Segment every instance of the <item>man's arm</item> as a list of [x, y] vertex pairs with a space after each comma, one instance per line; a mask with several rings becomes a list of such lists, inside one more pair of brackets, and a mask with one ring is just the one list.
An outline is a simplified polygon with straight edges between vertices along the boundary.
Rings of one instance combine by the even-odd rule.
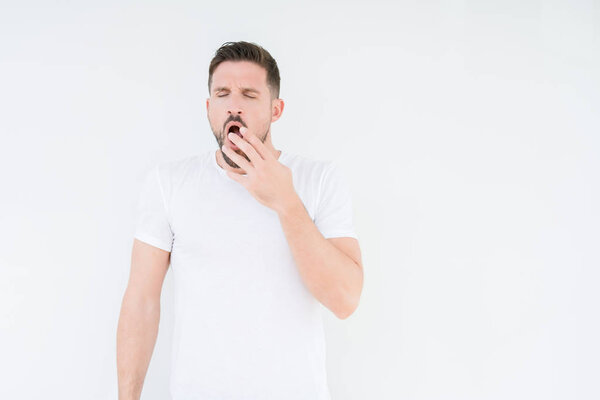
[[354, 312], [358, 305], [363, 283], [363, 273], [358, 242], [355, 238], [345, 238], [325, 239], [308, 214], [299, 196], [295, 195], [286, 208], [278, 211], [279, 218], [287, 240], [301, 276], [308, 289], [320, 302], [334, 313], [339, 319], [345, 319]]
[[117, 332], [117, 354], [118, 400], [136, 400], [140, 399], [144, 381], [156, 341], [160, 317], [160, 296], [164, 280], [170, 261], [170, 253], [135, 239], [132, 254], [130, 278], [122, 303]]

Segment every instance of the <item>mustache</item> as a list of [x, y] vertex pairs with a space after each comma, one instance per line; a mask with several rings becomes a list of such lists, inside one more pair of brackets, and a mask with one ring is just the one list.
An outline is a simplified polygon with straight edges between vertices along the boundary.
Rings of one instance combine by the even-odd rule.
[[240, 117], [231, 117], [233, 118], [229, 118], [224, 122], [223, 129], [224, 130], [228, 123], [232, 122], [239, 122], [242, 126], [247, 128], [246, 124], [242, 121]]

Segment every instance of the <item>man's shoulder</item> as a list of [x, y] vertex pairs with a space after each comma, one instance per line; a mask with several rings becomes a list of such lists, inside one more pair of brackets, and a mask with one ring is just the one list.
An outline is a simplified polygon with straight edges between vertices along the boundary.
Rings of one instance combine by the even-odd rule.
[[215, 153], [213, 150], [180, 157], [174, 159], [162, 161], [157, 164], [159, 169], [166, 171], [175, 172], [185, 170], [192, 167], [198, 167], [201, 163], [205, 161], [211, 152]]
[[285, 160], [288, 166], [299, 169], [310, 171], [321, 172], [325, 170], [329, 165], [332, 161], [330, 160], [322, 159], [312, 155], [303, 155], [292, 153], [286, 153], [287, 158]]
[[184, 156], [169, 160], [161, 161], [156, 164], [159, 174], [164, 180], [174, 181], [183, 178], [190, 173], [193, 173], [202, 168], [206, 162], [208, 156], [210, 155], [211, 151], [205, 151], [205, 152]]

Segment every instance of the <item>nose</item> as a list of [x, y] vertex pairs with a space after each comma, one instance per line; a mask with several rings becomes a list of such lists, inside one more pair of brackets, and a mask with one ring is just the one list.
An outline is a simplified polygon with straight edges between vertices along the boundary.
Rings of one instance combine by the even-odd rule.
[[230, 100], [228, 106], [227, 105], [228, 111], [228, 113], [233, 115], [234, 116], [241, 116], [243, 110], [242, 109], [240, 100], [235, 96], [230, 96]]

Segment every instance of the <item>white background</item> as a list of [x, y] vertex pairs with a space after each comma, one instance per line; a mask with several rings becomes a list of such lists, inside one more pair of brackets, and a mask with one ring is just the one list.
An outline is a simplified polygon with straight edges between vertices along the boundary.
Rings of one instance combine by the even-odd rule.
[[[0, 179], [1, 190], [0, 239], [0, 399], [117, 399], [116, 326], [129, 272], [135, 207], [143, 172], [155, 164], [218, 148], [206, 118], [208, 65], [216, 49], [226, 41], [246, 40], [262, 45], [276, 58], [281, 72], [281, 97], [286, 103], [282, 118], [272, 125], [274, 147], [338, 162], [351, 179], [356, 228], [363, 256], [365, 279], [360, 308], [346, 321], [325, 312], [328, 377], [333, 400], [376, 399], [596, 399], [600, 397], [599, 247], [600, 7], [598, 1], [371, 1], [301, 3], [243, 1], [235, 2], [2, 2], [0, 12]], [[170, 271], [164, 284], [159, 334], [141, 398], [167, 400], [172, 322], [172, 279]]]

